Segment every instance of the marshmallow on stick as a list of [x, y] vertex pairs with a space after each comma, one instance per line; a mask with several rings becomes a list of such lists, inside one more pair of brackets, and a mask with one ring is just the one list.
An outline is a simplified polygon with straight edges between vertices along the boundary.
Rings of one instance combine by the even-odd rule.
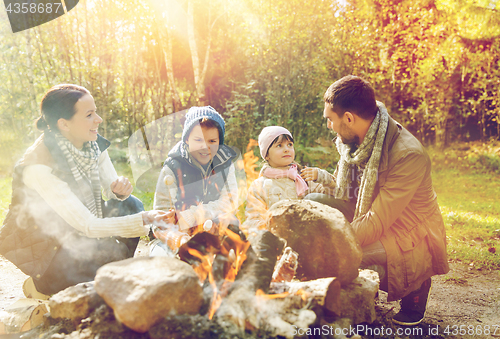
[[168, 186], [172, 184], [173, 182], [174, 184], [174, 180], [173, 176], [169, 175], [166, 175], [164, 179], [165, 184]]
[[206, 220], [204, 224], [203, 223], [203, 228], [205, 232], [209, 232], [212, 228], [213, 224], [212, 220]]

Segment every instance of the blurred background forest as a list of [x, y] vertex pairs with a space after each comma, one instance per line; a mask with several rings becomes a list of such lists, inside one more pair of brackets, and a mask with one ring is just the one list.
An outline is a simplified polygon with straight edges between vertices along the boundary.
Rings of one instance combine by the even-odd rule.
[[100, 113], [104, 120], [99, 133], [125, 147], [129, 135], [152, 121], [191, 106], [209, 104], [222, 113], [227, 122], [227, 143], [244, 150], [250, 138], [256, 138], [262, 127], [272, 124], [282, 125], [290, 129], [296, 140], [299, 161], [329, 167], [320, 157], [330, 150], [329, 137], [322, 115], [324, 90], [334, 81], [347, 74], [359, 75], [371, 81], [377, 92], [377, 99], [385, 103], [391, 115], [405, 126], [426, 145], [435, 145], [440, 149], [455, 141], [490, 140], [500, 138], [500, 16], [496, 0], [253, 0], [83, 0], [67, 15], [32, 29], [12, 34], [5, 10], [0, 12], [0, 173], [11, 173], [13, 164], [38, 135], [32, 123], [39, 114], [39, 103], [44, 92], [55, 84], [68, 82], [86, 86], [94, 96]]

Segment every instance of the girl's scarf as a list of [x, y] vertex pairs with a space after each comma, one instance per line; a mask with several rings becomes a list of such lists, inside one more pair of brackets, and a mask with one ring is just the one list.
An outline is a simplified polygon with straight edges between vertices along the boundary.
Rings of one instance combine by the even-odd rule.
[[296, 164], [292, 164], [288, 170], [284, 170], [270, 167], [267, 167], [262, 173], [265, 177], [273, 179], [284, 178], [288, 177], [290, 179], [295, 181], [296, 191], [298, 196], [302, 196], [307, 190], [308, 186], [304, 179], [299, 175]]
[[353, 145], [341, 143], [340, 137], [336, 139], [336, 146], [340, 156], [338, 167], [336, 197], [338, 199], [348, 200], [346, 194], [351, 181], [351, 172], [354, 166], [360, 166], [366, 164], [361, 180], [354, 219], [367, 213], [372, 203], [372, 198], [375, 186], [378, 176], [378, 170], [384, 141], [387, 130], [389, 117], [388, 113], [385, 107], [381, 102], [376, 102], [379, 110], [368, 131], [361, 145], [352, 153]]
[[98, 167], [98, 160], [101, 153], [96, 141], [85, 142], [82, 150], [78, 150], [71, 142], [59, 133], [56, 133], [55, 136], [57, 144], [63, 153], [74, 177], [82, 194], [83, 202], [86, 207], [95, 215], [99, 218], [103, 218], [101, 203], [101, 188]]

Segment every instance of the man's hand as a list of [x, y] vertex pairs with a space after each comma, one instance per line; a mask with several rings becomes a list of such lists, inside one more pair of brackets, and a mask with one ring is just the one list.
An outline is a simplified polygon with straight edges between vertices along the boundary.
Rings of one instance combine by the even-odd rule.
[[132, 193], [133, 189], [132, 185], [127, 178], [121, 176], [111, 184], [110, 187], [112, 191], [118, 198], [122, 199], [127, 197]]
[[142, 212], [142, 216], [144, 225], [152, 224], [158, 226], [160, 228], [166, 224], [176, 224], [176, 215], [175, 210], [172, 209], [167, 212], [160, 210], [154, 210]]
[[303, 179], [307, 181], [316, 181], [318, 178], [318, 168], [310, 167], [305, 167], [301, 172], [300, 174]]

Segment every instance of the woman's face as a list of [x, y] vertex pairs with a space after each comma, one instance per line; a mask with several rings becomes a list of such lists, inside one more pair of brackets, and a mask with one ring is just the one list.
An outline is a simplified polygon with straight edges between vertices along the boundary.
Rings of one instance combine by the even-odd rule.
[[208, 164], [217, 152], [219, 145], [219, 130], [216, 128], [209, 128], [203, 127], [198, 124], [193, 127], [190, 133], [188, 138], [186, 141], [190, 154], [202, 165]]
[[76, 112], [70, 120], [62, 119], [64, 118], [59, 119], [58, 124], [59, 129], [62, 135], [66, 137], [76, 148], [81, 149], [84, 143], [90, 141], [97, 141], [98, 127], [103, 120], [96, 112], [96, 106], [93, 98], [90, 94], [86, 94], [78, 100], [74, 107]]
[[272, 145], [268, 150], [268, 154], [265, 159], [266, 159], [271, 167], [285, 167], [289, 165], [293, 162], [295, 154], [294, 149], [293, 142], [288, 140], [283, 137], [281, 142], [277, 142]]

